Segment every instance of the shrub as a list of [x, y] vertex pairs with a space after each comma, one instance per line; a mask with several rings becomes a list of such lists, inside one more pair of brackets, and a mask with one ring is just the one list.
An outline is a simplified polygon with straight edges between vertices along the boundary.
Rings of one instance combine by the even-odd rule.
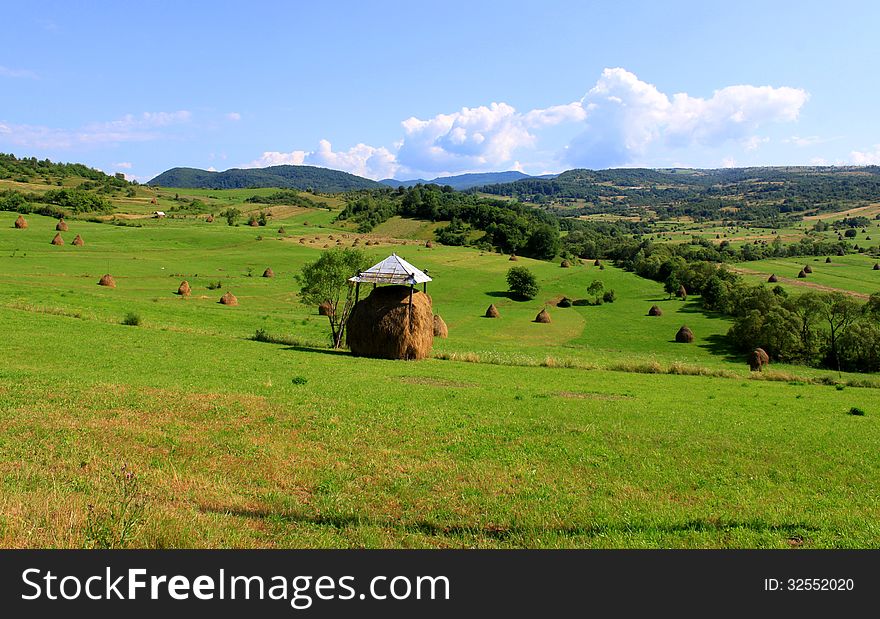
[[572, 300], [567, 297], [563, 297], [557, 304], [558, 307], [565, 308], [571, 307], [573, 303]]
[[861, 409], [857, 407], [853, 407], [849, 410], [848, 414], [856, 416], [865, 416], [866, 413]]
[[299, 385], [303, 385], [307, 383], [308, 382], [306, 378], [302, 376], [294, 376], [292, 380], [292, 384]]
[[526, 267], [512, 267], [507, 274], [508, 290], [511, 296], [522, 299], [528, 300], [533, 299], [537, 296], [539, 289], [536, 278]]
[[140, 315], [134, 312], [129, 312], [123, 317], [122, 324], [128, 326], [140, 326], [142, 322]]
[[604, 302], [609, 303], [613, 303], [616, 299], [616, 295], [614, 289], [609, 289], [604, 293], [602, 298]]
[[207, 289], [212, 290], [220, 289], [222, 286], [222, 281], [218, 280], [213, 282], [209, 282], [207, 285]]

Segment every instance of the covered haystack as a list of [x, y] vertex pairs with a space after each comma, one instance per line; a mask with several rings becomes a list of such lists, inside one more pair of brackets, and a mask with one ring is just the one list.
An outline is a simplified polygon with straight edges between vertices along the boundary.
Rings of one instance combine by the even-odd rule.
[[445, 322], [440, 315], [435, 314], [433, 317], [433, 331], [434, 337], [444, 338], [448, 338], [448, 328]]
[[692, 343], [695, 339], [692, 331], [686, 326], [682, 326], [676, 334], [675, 341], [679, 343]]
[[803, 271], [808, 274], [811, 274], [813, 271], [810, 265], [806, 265], [803, 267]]
[[333, 305], [329, 301], [325, 301], [318, 306], [318, 312], [320, 316], [332, 316], [334, 313]]
[[22, 215], [18, 215], [14, 223], [14, 227], [17, 229], [25, 229], [29, 226], [28, 225], [26, 221], [23, 217]]
[[655, 304], [649, 309], [648, 316], [662, 316], [663, 313], [661, 308]]
[[271, 267], [267, 267], [264, 271], [262, 275], [262, 277], [267, 278], [274, 278], [275, 275], [273, 269], [272, 271]]
[[748, 357], [748, 363], [751, 371], [762, 371], [763, 367], [770, 364], [769, 355], [761, 348], [757, 348], [751, 352]]
[[511, 254], [509, 258], [509, 261], [518, 261], [518, 257], [514, 254]]
[[432, 349], [434, 333], [434, 319], [431, 300], [427, 294], [417, 291], [413, 292], [410, 286], [400, 285], [389, 285], [376, 287], [367, 297], [359, 301], [353, 308], [347, 323], [347, 343], [353, 355], [376, 358], [418, 360], [428, 357]]
[[205, 221], [208, 223], [213, 223], [214, 221], [214, 216], [211, 214], [210, 214], [206, 217]]
[[98, 285], [112, 288], [116, 287], [115, 281], [110, 274], [105, 274], [99, 279]]
[[60, 246], [65, 244], [64, 243], [63, 238], [62, 238], [60, 233], [56, 233], [54, 237], [51, 242], [52, 245]]
[[226, 292], [220, 299], [218, 303], [229, 306], [237, 306], [238, 302], [237, 298], [230, 292]]
[[797, 276], [799, 278], [806, 278], [807, 276], [806, 272], [804, 270], [800, 270]]
[[563, 268], [570, 268], [571, 264], [568, 260], [563, 260], [560, 265], [562, 269]]
[[185, 280], [181, 282], [176, 294], [183, 296], [189, 296], [191, 292], [191, 288], [189, 282]]
[[61, 232], [65, 232], [69, 230], [68, 224], [65, 222], [63, 218], [62, 218], [57, 222], [55, 230]]
[[832, 262], [831, 257], [826, 257], [825, 262], [827, 264], [831, 263]]
[[72, 245], [77, 246], [84, 246], [84, 242], [82, 238], [78, 233], [72, 242]]
[[552, 322], [549, 314], [545, 308], [539, 312], [533, 322], [548, 324]]
[[768, 279], [767, 281], [770, 283], [776, 283], [778, 282], [778, 278], [775, 274], [771, 274]]
[[497, 308], [494, 304], [490, 304], [485, 313], [485, 317], [490, 318], [497, 318], [501, 316]]

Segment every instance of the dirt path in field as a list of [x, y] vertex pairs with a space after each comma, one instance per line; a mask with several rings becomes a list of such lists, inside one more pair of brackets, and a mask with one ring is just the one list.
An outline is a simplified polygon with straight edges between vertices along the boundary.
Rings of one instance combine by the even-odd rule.
[[[815, 290], [825, 292], [838, 292], [864, 300], [870, 298], [868, 294], [842, 289], [831, 287], [802, 279], [782, 277], [777, 275], [778, 282]], [[737, 273], [747, 275], [755, 275], [767, 278], [770, 275], [764, 272], [738, 267], [729, 266], [730, 270]]]
[[802, 219], [807, 220], [822, 220], [843, 217], [847, 217], [853, 215], [860, 215], [865, 216], [872, 215], [879, 211], [880, 211], [880, 204], [874, 203], [862, 207], [858, 207], [842, 211], [806, 216]]

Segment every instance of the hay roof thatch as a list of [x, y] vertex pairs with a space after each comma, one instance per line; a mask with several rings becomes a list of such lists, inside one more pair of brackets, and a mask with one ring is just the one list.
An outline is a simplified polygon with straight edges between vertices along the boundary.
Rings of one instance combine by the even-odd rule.
[[82, 238], [79, 234], [77, 234], [72, 242], [72, 245], [77, 246], [84, 246], [84, 242]]
[[539, 312], [533, 322], [548, 324], [552, 322], [549, 314], [545, 308]]
[[267, 278], [274, 278], [274, 271], [270, 268], [272, 267], [267, 267], [264, 271], [262, 275], [262, 277]]
[[29, 226], [26, 221], [20, 213], [14, 222], [14, 227], [17, 229], [25, 229]]
[[806, 278], [807, 276], [806, 272], [804, 270], [800, 270], [797, 276], [799, 278]]
[[63, 218], [60, 218], [56, 225], [56, 231], [65, 232], [69, 230], [68, 224], [65, 222]]
[[490, 318], [497, 318], [501, 316], [497, 308], [494, 304], [490, 304], [485, 313], [485, 317]]
[[64, 241], [60, 233], [56, 233], [56, 234], [52, 240], [51, 239], [51, 244], [54, 245], [59, 246], [64, 245]]
[[176, 294], [183, 296], [188, 296], [191, 292], [191, 288], [189, 283], [186, 279], [180, 284]]
[[768, 279], [767, 281], [770, 283], [774, 283], [778, 282], [778, 278], [775, 274], [771, 274]]
[[405, 285], [413, 285], [432, 281], [432, 278], [400, 257], [393, 253], [392, 255], [348, 280], [358, 283], [367, 283]]
[[435, 337], [444, 338], [448, 338], [448, 328], [445, 322], [440, 315], [434, 313], [433, 320], [433, 329]]
[[813, 271], [810, 265], [806, 265], [803, 267], [803, 271], [808, 274], [811, 274]]
[[649, 309], [648, 316], [662, 316], [663, 313], [661, 308], [655, 304]]
[[116, 284], [114, 278], [109, 274], [105, 274], [99, 279], [98, 285], [107, 287], [111, 288], [115, 288]]
[[429, 357], [433, 345], [434, 331], [434, 319], [431, 300], [427, 294], [419, 291], [413, 292], [408, 285], [390, 285], [374, 288], [370, 294], [355, 305], [347, 322], [347, 343], [353, 355], [377, 358], [415, 360]]
[[219, 301], [219, 303], [224, 305], [231, 306], [237, 306], [238, 302], [237, 298], [230, 292], [226, 292]]
[[751, 371], [761, 371], [765, 365], [769, 365], [770, 361], [769, 356], [762, 348], [757, 348], [749, 354], [747, 361]]
[[682, 326], [676, 334], [675, 341], [679, 343], [692, 343], [695, 339], [692, 331], [686, 326]]

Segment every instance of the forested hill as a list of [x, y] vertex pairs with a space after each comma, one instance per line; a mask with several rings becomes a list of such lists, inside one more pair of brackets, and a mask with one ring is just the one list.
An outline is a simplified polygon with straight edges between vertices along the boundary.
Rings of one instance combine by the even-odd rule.
[[168, 170], [149, 181], [147, 185], [180, 188], [226, 189], [267, 187], [307, 190], [328, 193], [333, 193], [383, 187], [377, 182], [341, 171], [311, 166], [280, 165], [265, 168], [231, 169], [221, 172], [179, 167]]
[[401, 186], [409, 188], [419, 184], [436, 184], [442, 186], [449, 186], [457, 190], [465, 190], [474, 187], [492, 184], [507, 183], [523, 179], [538, 178], [516, 171], [505, 171], [505, 172], [471, 173], [452, 176], [438, 177], [431, 180], [420, 179], [406, 180], [385, 179], [378, 182], [394, 188]]
[[509, 183], [486, 185], [472, 190], [482, 193], [511, 197], [531, 203], [566, 205], [577, 209], [577, 214], [613, 211], [637, 207], [649, 208], [662, 207], [667, 214], [712, 217], [722, 208], [748, 208], [750, 218], [761, 217], [760, 209], [780, 213], [794, 213], [814, 209], [834, 210], [841, 201], [880, 201], [880, 167], [824, 167], [772, 167], [713, 169], [620, 169], [598, 170], [575, 169], [564, 172], [552, 179], [524, 179]]
[[0, 153], [0, 178], [22, 182], [32, 182], [39, 179], [56, 181], [61, 178], [72, 177], [78, 177], [103, 184], [108, 184], [114, 186], [125, 186], [129, 185], [121, 174], [110, 176], [99, 170], [77, 163], [56, 163], [47, 159], [39, 161], [36, 157], [24, 158], [18, 158], [12, 154]]

